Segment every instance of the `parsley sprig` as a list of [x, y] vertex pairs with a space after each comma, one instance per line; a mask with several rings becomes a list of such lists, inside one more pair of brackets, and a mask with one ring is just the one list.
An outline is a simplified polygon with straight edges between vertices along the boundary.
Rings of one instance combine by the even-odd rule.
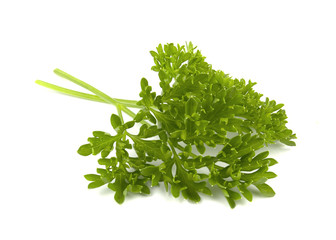
[[[270, 167], [278, 162], [268, 156], [270, 152], [262, 150], [265, 146], [279, 142], [291, 146], [296, 145], [292, 140], [296, 138], [292, 131], [286, 127], [287, 117], [283, 106], [268, 98], [262, 100], [263, 95], [254, 91], [253, 87], [256, 83], [242, 79], [234, 79], [220, 70], [215, 70], [205, 61], [205, 57], [189, 42], [183, 46], [171, 44], [159, 45], [155, 51], [149, 51], [154, 60], [153, 71], [157, 72], [162, 90], [160, 94], [154, 93], [146, 78], [141, 78], [140, 101], [113, 98], [90, 85], [58, 69], [53, 70], [56, 74], [90, 91], [92, 94], [76, 91], [38, 80], [38, 84], [68, 95], [93, 101], [109, 103], [116, 107], [118, 114], [112, 114], [110, 120], [114, 131], [113, 135], [102, 131], [94, 131], [87, 143], [79, 147], [78, 152], [82, 156], [99, 155], [97, 173], [85, 175], [90, 189], [105, 185], [115, 193], [114, 198], [119, 204], [123, 203], [128, 192], [143, 194], [150, 194], [150, 188], [163, 183], [166, 189], [176, 198], [181, 195], [186, 199], [196, 202], [201, 200], [200, 194], [212, 195], [213, 188], [219, 188], [233, 209], [242, 195], [250, 202], [253, 198], [251, 188], [256, 187], [264, 196], [274, 196], [274, 190], [265, 182], [269, 179], [276, 177], [275, 173], [268, 171]], [[215, 154], [208, 154], [207, 149], [216, 148], [222, 149]], [[125, 122], [122, 114], [128, 114], [133, 120]], [[134, 127], [138, 129], [137, 134], [131, 133]]]

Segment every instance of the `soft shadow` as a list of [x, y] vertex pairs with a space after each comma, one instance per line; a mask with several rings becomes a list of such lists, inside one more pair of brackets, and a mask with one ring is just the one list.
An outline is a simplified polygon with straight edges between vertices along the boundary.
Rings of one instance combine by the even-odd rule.
[[[159, 186], [150, 187], [150, 194], [146, 194], [138, 193], [127, 192], [127, 195], [125, 201], [132, 201], [139, 198], [139, 197], [144, 198], [149, 198], [154, 195], [158, 195], [163, 196], [169, 201], [176, 201], [180, 203], [187, 202], [192, 204], [199, 204], [204, 201], [214, 201], [221, 204], [226, 207], [230, 208], [228, 203], [220, 188], [208, 186], [212, 193], [212, 196], [207, 195], [202, 193], [199, 193], [201, 200], [199, 203], [196, 203], [192, 201], [184, 199], [181, 192], [179, 198], [174, 198], [171, 193], [170, 190], [167, 192], [163, 183], [160, 183]], [[252, 193], [253, 197], [252, 202], [247, 201], [241, 194], [241, 199], [235, 201], [236, 203], [236, 207], [240, 206], [244, 206], [252, 203], [258, 199], [263, 199], [268, 197], [263, 196], [256, 187], [251, 186], [247, 189]], [[104, 188], [99, 189], [99, 194], [103, 196], [109, 196], [114, 197], [115, 192], [110, 189], [106, 187], [102, 187]], [[232, 190], [238, 192], [237, 188]]]
[[256, 153], [261, 152], [267, 150], [274, 156], [275, 155], [277, 155], [282, 152], [286, 152], [292, 149], [291, 148], [290, 146], [287, 146], [281, 143], [277, 142], [278, 143], [268, 145], [268, 146], [258, 150], [257, 152], [256, 150]]
[[[206, 201], [215, 201], [221, 204], [225, 205], [225, 206], [230, 208], [230, 207], [227, 200], [223, 194], [223, 193], [220, 188], [216, 187], [212, 187], [214, 188], [210, 188], [213, 194], [212, 196], [202, 194], [202, 199], [204, 199]], [[236, 207], [239, 206], [243, 206], [248, 204], [249, 203], [242, 195], [242, 198], [238, 200], [234, 201], [236, 202]]]
[[99, 191], [100, 189], [99, 194], [103, 196], [107, 196], [111, 195], [114, 196], [114, 191], [113, 191], [106, 186], [105, 188], [103, 185], [103, 187], [99, 189]]

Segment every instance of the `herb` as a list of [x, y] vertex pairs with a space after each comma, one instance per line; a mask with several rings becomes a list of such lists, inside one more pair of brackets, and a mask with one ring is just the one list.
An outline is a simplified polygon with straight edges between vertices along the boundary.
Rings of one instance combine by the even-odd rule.
[[[143, 194], [150, 194], [150, 188], [163, 183], [166, 189], [176, 198], [181, 195], [186, 199], [196, 202], [201, 200], [200, 194], [212, 195], [213, 188], [219, 188], [232, 208], [236, 205], [235, 201], [243, 197], [252, 202], [251, 187], [255, 186], [264, 196], [274, 196], [274, 190], [265, 182], [269, 179], [276, 177], [275, 173], [269, 171], [269, 167], [277, 163], [275, 159], [268, 157], [269, 152], [261, 150], [266, 146], [278, 142], [291, 146], [296, 144], [291, 140], [296, 138], [292, 131], [286, 127], [287, 117], [283, 106], [268, 98], [261, 100], [263, 95], [254, 91], [253, 87], [256, 83], [242, 79], [234, 79], [224, 72], [215, 70], [205, 61], [205, 57], [190, 42], [184, 46], [171, 44], [159, 45], [155, 51], [150, 51], [155, 64], [151, 69], [159, 74], [161, 94], [154, 93], [146, 78], [141, 79], [141, 99], [137, 101], [112, 98], [88, 84], [58, 69], [53, 70], [56, 74], [94, 93], [89, 94], [71, 90], [38, 80], [35, 82], [41, 85], [69, 95], [89, 100], [113, 104], [117, 110], [117, 114], [112, 114], [110, 120], [115, 133], [111, 134], [100, 131], [94, 131], [93, 136], [88, 138], [88, 142], [77, 150], [81, 156], [100, 155], [98, 162], [101, 167], [97, 169], [97, 173], [84, 175], [89, 182], [88, 188], [95, 188], [105, 185], [115, 192], [114, 198], [119, 204], [123, 203], [128, 192]], [[222, 149], [218, 153], [210, 155], [206, 150], [216, 147]], [[123, 113], [131, 116], [133, 120], [124, 122]], [[135, 126], [138, 130], [136, 135], [129, 130]], [[130, 108], [139, 109], [135, 114]], [[136, 155], [130, 156], [130, 152]]]

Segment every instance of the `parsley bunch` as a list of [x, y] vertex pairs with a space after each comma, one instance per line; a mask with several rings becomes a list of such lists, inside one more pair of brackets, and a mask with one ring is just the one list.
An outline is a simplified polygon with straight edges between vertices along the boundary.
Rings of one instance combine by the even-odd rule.
[[[291, 140], [296, 138], [292, 131], [286, 127], [287, 117], [283, 105], [267, 98], [262, 100], [262, 94], [256, 92], [252, 89], [256, 83], [242, 79], [234, 79], [220, 70], [215, 70], [205, 61], [205, 57], [189, 42], [184, 46], [171, 44], [159, 45], [155, 51], [149, 51], [154, 60], [153, 71], [157, 72], [160, 81], [161, 93], [154, 92], [146, 79], [141, 79], [141, 99], [137, 101], [112, 98], [88, 84], [58, 69], [54, 73], [85, 88], [94, 94], [89, 94], [71, 90], [38, 80], [35, 82], [41, 85], [69, 95], [89, 100], [113, 104], [117, 110], [117, 114], [112, 114], [110, 120], [115, 133], [111, 134], [101, 131], [94, 131], [87, 143], [79, 147], [78, 152], [82, 156], [99, 155], [97, 173], [84, 175], [89, 182], [88, 188], [95, 188], [105, 185], [115, 193], [114, 198], [119, 204], [123, 203], [128, 192], [143, 194], [150, 194], [150, 188], [163, 183], [166, 189], [176, 198], [181, 195], [186, 199], [196, 202], [201, 200], [200, 194], [212, 195], [213, 188], [219, 188], [232, 208], [236, 205], [235, 201], [244, 196], [248, 201], [252, 201], [251, 187], [255, 186], [264, 196], [274, 196], [274, 190], [264, 182], [277, 176], [273, 173], [268, 168], [278, 162], [274, 159], [268, 157], [269, 152], [261, 149], [266, 146], [278, 142], [291, 146], [296, 144]], [[130, 115], [133, 120], [125, 122], [122, 114]], [[221, 149], [214, 154], [207, 154], [207, 149]], [[135, 114], [130, 108], [139, 109]], [[136, 130], [130, 130], [136, 126]]]

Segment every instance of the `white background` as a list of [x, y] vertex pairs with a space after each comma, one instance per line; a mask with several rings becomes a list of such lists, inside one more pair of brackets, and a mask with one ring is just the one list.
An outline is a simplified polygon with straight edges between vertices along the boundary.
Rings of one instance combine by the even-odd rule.
[[[0, 239], [232, 239], [303, 239], [308, 238], [335, 239], [335, 159], [335, 86], [336, 46], [335, 25], [336, 19], [334, 1], [158, 1], [70, 1], [28, 1], [2, 0], [0, 4], [0, 104], [1, 108], [0, 127]], [[67, 97], [36, 85], [34, 81], [39, 79], [75, 89], [80, 89], [53, 74], [53, 69], [57, 67], [95, 86], [113, 97], [138, 99], [140, 77], [147, 77], [154, 89], [158, 89], [158, 77], [150, 70], [152, 59], [149, 52], [159, 44], [171, 42], [183, 44], [191, 40], [202, 52], [215, 69], [220, 69], [234, 77], [257, 81], [256, 90], [284, 105], [288, 115], [288, 126], [297, 133], [297, 146], [291, 148], [278, 145], [271, 148], [271, 156], [278, 160], [279, 164], [271, 168], [279, 176], [269, 182], [277, 194], [272, 198], [255, 197], [252, 203], [242, 200], [233, 211], [222, 196], [206, 197], [197, 205], [181, 199], [175, 199], [161, 188], [154, 188], [150, 196], [130, 196], [121, 206], [114, 202], [113, 193], [105, 189], [88, 190], [83, 174], [94, 173], [97, 166], [96, 157], [82, 157], [76, 153], [78, 146], [85, 143], [93, 130], [112, 131], [108, 119], [115, 110], [113, 106]]]

